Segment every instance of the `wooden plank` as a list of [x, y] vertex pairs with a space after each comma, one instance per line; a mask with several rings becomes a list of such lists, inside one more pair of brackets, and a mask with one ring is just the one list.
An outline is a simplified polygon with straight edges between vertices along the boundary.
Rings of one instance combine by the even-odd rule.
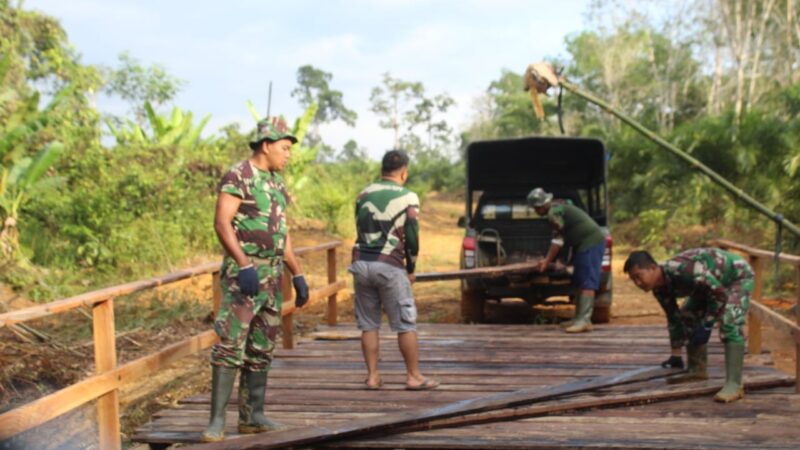
[[[109, 287], [60, 300], [46, 304], [22, 309], [8, 313], [0, 314], [0, 327], [28, 321], [71, 310], [84, 306], [91, 306], [112, 297], [118, 297], [164, 285], [201, 275], [211, 274], [220, 270], [220, 262], [210, 262], [201, 265], [152, 278]], [[342, 241], [334, 241], [311, 247], [306, 247], [294, 249], [297, 256], [338, 247], [342, 245]]]
[[[117, 360], [115, 336], [115, 325], [113, 303], [113, 298], [93, 305], [93, 334], [96, 372], [101, 375], [116, 368]], [[119, 405], [118, 392], [115, 388], [98, 398], [96, 407], [99, 436], [99, 447], [105, 449], [121, 449], [119, 414]]]
[[[641, 391], [597, 397], [593, 396], [583, 396], [565, 399], [545, 405], [534, 405], [511, 409], [506, 409], [490, 412], [432, 421], [424, 424], [419, 424], [400, 429], [397, 433], [402, 433], [433, 429], [448, 428], [524, 418], [538, 417], [555, 413], [622, 406], [629, 406], [654, 403], [714, 394], [723, 386], [725, 380], [709, 380], [704, 382], [692, 383]], [[776, 374], [772, 375], [764, 375], [744, 379], [744, 385], [748, 391], [793, 385], [793, 379], [787, 375]]]
[[[736, 250], [751, 255], [773, 259], [775, 258], [775, 252], [756, 248], [732, 241], [724, 239], [715, 239], [710, 241], [710, 244], [723, 249], [727, 249]], [[796, 265], [800, 265], [800, 256], [781, 253], [779, 257], [781, 261]]]
[[496, 278], [512, 274], [531, 272], [537, 267], [538, 261], [527, 262], [511, 264], [501, 266], [485, 267], [444, 272], [417, 273], [416, 278], [416, 282], [422, 282], [463, 279], [478, 278]]
[[[757, 314], [748, 313], [748, 352], [752, 355], [760, 355], [762, 351], [762, 322]], [[757, 256], [750, 256], [749, 261], [755, 273], [754, 286], [752, 299], [759, 302], [762, 300], [763, 284], [763, 259]]]
[[200, 351], [216, 343], [218, 339], [214, 331], [210, 330], [196, 336], [172, 345], [157, 353], [136, 360], [100, 375], [93, 376], [63, 389], [0, 415], [0, 440], [6, 439], [42, 424], [100, 396], [162, 368], [183, 357]]
[[291, 305], [287, 308], [282, 308], [281, 312], [282, 328], [282, 341], [284, 349], [294, 349], [293, 322], [293, 312], [296, 308], [294, 303], [291, 276], [288, 271], [284, 270], [281, 280], [282, 299], [286, 300], [288, 306], [290, 297], [291, 299]]
[[[309, 299], [305, 306], [335, 294], [342, 289], [346, 288], [347, 284], [344, 280], [340, 280], [332, 284], [330, 284], [320, 288], [314, 289], [309, 292]], [[285, 301], [282, 306], [282, 316], [294, 313], [297, 309], [293, 298], [292, 300], [287, 302]]]
[[175, 272], [162, 276], [110, 287], [98, 290], [42, 305], [22, 309], [8, 313], [0, 314], [0, 327], [16, 323], [24, 322], [58, 313], [64, 312], [84, 306], [91, 306], [112, 297], [118, 297], [160, 286], [196, 276], [211, 273], [219, 270], [220, 263], [208, 263], [196, 267]]
[[610, 386], [666, 376], [680, 372], [680, 370], [646, 367], [616, 375], [579, 380], [556, 386], [527, 389], [470, 399], [420, 411], [410, 411], [388, 414], [378, 419], [355, 420], [336, 427], [313, 426], [241, 438], [231, 441], [187, 447], [207, 450], [218, 449], [266, 449], [313, 444], [354, 436], [428, 422], [433, 420], [518, 406], [555, 398], [565, 395], [590, 391]]
[[295, 249], [294, 252], [296, 256], [303, 256], [312, 253], [336, 248], [342, 246], [344, 242], [336, 240], [338, 241], [332, 241], [314, 246], [304, 247]]
[[[337, 273], [337, 255], [336, 248], [327, 249], [327, 266], [328, 284], [331, 285], [336, 283]], [[337, 297], [336, 293], [332, 293], [328, 298], [327, 315], [327, 322], [329, 326], [335, 326], [337, 322]]]
[[[796, 286], [795, 307], [796, 324], [800, 326], [800, 264], [795, 269], [795, 284]], [[800, 342], [797, 342], [795, 348], [795, 376], [796, 380], [795, 385], [795, 392], [800, 394]]]

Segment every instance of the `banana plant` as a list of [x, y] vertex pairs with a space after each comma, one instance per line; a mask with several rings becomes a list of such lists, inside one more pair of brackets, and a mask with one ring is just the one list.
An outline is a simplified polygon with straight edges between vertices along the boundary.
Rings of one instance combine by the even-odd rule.
[[51, 142], [35, 155], [29, 156], [29, 149], [37, 140], [37, 134], [48, 125], [54, 115], [54, 111], [64, 98], [72, 94], [74, 87], [68, 86], [60, 90], [43, 109], [39, 109], [40, 96], [39, 92], [25, 93], [11, 87], [6, 81], [10, 65], [8, 53], [0, 61], [0, 104], [3, 119], [0, 124], [0, 183], [0, 261], [18, 260], [19, 252], [18, 225], [20, 209], [32, 191], [49, 183], [53, 183], [54, 179], [43, 180], [45, 174], [63, 152], [64, 146], [58, 141]]
[[202, 140], [200, 136], [202, 131], [210, 119], [211, 115], [206, 115], [197, 125], [193, 125], [193, 114], [174, 107], [168, 116], [158, 114], [148, 101], [144, 105], [151, 132], [149, 136], [146, 130], [136, 123], [128, 119], [122, 124], [118, 126], [112, 120], [106, 119], [107, 126], [119, 145], [133, 144], [148, 147], [161, 147], [174, 146], [183, 149], [192, 149], [200, 143], [213, 144], [214, 138]]
[[32, 158], [28, 157], [19, 158], [11, 167], [1, 166], [0, 171], [0, 213], [3, 219], [2, 228], [0, 232], [0, 256], [5, 261], [17, 259], [19, 248], [19, 242], [17, 225], [21, 206], [32, 191], [45, 185], [48, 180], [43, 179], [44, 175], [64, 151], [64, 147], [60, 142], [56, 141], [51, 143]]

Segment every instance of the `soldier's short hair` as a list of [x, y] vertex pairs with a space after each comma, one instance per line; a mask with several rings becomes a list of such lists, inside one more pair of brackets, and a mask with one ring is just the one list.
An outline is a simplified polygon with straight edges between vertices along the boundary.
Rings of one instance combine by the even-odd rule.
[[638, 250], [630, 253], [624, 265], [624, 273], [627, 273], [634, 268], [638, 268], [642, 269], [658, 264], [653, 257], [649, 252], [642, 250]]
[[392, 173], [404, 167], [408, 166], [409, 162], [409, 158], [406, 152], [401, 150], [394, 149], [386, 152], [382, 160], [382, 166], [381, 168], [382, 174], [387, 174]]

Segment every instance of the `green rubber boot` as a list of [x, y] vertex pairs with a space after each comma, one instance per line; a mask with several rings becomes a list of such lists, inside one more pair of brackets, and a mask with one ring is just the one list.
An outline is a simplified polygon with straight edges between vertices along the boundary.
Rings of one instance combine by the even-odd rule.
[[240, 379], [239, 390], [239, 419], [238, 432], [244, 434], [252, 434], [280, 430], [286, 428], [285, 426], [269, 419], [264, 415], [264, 404], [267, 379], [267, 372], [253, 372], [246, 370], [242, 370]]
[[211, 414], [208, 426], [202, 433], [201, 438], [202, 442], [218, 442], [224, 440], [225, 418], [225, 412], [227, 404], [231, 394], [237, 371], [235, 368], [229, 368], [216, 366], [212, 366]]
[[734, 343], [726, 342], [725, 348], [726, 382], [721, 390], [715, 395], [714, 400], [720, 402], [726, 403], [735, 401], [744, 397], [744, 391], [742, 381], [742, 377], [744, 354], [744, 343]]
[[708, 380], [707, 363], [707, 344], [696, 346], [689, 344], [687, 348], [688, 369], [686, 373], [669, 379], [667, 380], [668, 384], [676, 384]]
[[570, 333], [574, 333], [587, 332], [592, 330], [591, 318], [593, 310], [594, 298], [590, 296], [580, 295], [578, 298], [578, 302], [576, 306], [576, 314], [573, 323], [565, 329], [565, 332]]

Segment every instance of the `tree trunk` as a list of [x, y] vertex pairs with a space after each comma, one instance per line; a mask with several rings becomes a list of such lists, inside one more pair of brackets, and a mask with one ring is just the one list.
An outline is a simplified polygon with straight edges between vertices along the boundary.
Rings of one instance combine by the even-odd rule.
[[752, 24], [752, 17], [755, 13], [755, 0], [748, 1], [748, 12], [745, 16], [743, 0], [735, 0], [734, 7], [732, 12], [726, 0], [719, 0], [718, 4], [720, 5], [723, 13], [723, 20], [730, 42], [731, 49], [736, 66], [736, 84], [734, 108], [735, 116], [735, 122], [738, 126], [745, 104], [744, 91], [746, 68], [748, 64], [751, 40]]
[[756, 36], [756, 41], [754, 51], [753, 62], [751, 66], [750, 77], [746, 104], [750, 105], [756, 101], [755, 94], [755, 89], [759, 69], [761, 53], [763, 48], [766, 31], [766, 27], [770, 17], [771, 11], [775, 3], [775, 0], [767, 0], [763, 10], [760, 24]]

